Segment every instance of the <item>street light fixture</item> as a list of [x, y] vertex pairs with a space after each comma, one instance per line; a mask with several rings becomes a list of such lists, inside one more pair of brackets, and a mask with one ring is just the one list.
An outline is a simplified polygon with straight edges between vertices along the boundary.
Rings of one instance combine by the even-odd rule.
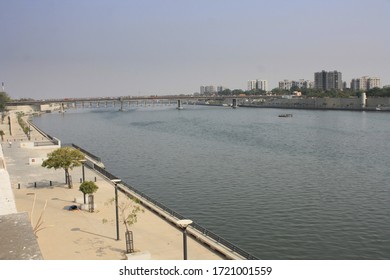
[[193, 221], [188, 219], [185, 219], [177, 221], [177, 223], [183, 230], [183, 259], [186, 260], [187, 260], [187, 229], [188, 225], [189, 225], [193, 223]]
[[78, 161], [82, 164], [82, 182], [85, 182], [85, 162], [88, 160], [84, 159], [82, 159]]
[[117, 235], [116, 239], [118, 242], [119, 238], [119, 226], [118, 203], [118, 186], [117, 186], [121, 181], [121, 179], [112, 179], [111, 182], [113, 182], [115, 186], [115, 204], [116, 222], [116, 231]]

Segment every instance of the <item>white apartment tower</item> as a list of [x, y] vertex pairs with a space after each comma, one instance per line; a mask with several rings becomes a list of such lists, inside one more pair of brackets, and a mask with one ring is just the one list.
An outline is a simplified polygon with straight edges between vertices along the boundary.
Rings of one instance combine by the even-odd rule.
[[268, 91], [268, 81], [266, 80], [261, 80], [259, 81], [258, 82], [258, 89], [265, 91]]
[[367, 82], [367, 88], [368, 90], [376, 87], [379, 88], [381, 87], [381, 83], [380, 78], [376, 77], [370, 77]]
[[257, 89], [257, 80], [249, 80], [247, 85], [248, 85], [247, 87], [248, 91], [252, 90]]
[[248, 83], [248, 91], [257, 89], [265, 91], [268, 91], [268, 81], [266, 80], [249, 80]]

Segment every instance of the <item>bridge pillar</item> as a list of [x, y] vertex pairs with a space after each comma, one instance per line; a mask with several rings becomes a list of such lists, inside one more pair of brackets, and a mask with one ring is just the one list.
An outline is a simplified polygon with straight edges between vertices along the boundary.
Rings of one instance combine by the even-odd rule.
[[183, 109], [181, 102], [181, 101], [179, 98], [177, 101], [177, 109], [179, 110]]
[[237, 100], [238, 99], [234, 98], [232, 100], [232, 108], [235, 108], [233, 109], [237, 108]]
[[123, 111], [123, 101], [120, 101], [120, 111]]
[[100, 106], [100, 102], [98, 100], [96, 107], [99, 108]]

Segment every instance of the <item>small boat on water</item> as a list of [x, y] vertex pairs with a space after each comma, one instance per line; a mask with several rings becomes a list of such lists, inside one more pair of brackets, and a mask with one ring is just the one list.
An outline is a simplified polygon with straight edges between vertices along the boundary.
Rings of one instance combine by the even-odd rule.
[[281, 114], [277, 117], [293, 117], [293, 115], [291, 114]]

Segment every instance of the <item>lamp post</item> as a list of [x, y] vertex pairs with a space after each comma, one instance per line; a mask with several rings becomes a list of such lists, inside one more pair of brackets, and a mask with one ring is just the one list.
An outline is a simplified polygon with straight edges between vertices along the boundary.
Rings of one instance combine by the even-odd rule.
[[116, 231], [117, 235], [116, 239], [118, 242], [119, 238], [119, 226], [118, 203], [118, 186], [117, 186], [121, 181], [121, 179], [114, 179], [110, 181], [113, 182], [115, 186], [115, 204], [116, 222]]
[[188, 225], [189, 225], [193, 223], [193, 221], [188, 219], [185, 219], [177, 221], [177, 223], [183, 230], [183, 259], [186, 260], [187, 260], [187, 229]]
[[78, 161], [81, 162], [82, 166], [82, 182], [85, 182], [85, 165], [86, 159], [83, 159]]

